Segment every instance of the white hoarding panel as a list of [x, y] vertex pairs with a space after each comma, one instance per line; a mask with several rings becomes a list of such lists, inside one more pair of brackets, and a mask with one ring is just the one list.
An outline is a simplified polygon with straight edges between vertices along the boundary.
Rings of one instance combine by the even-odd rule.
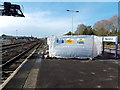
[[[86, 35], [70, 36], [66, 36], [62, 35], [64, 36], [60, 35], [62, 36], [53, 36], [48, 38], [47, 40], [49, 47], [49, 55], [50, 57], [65, 58], [91, 58], [95, 57], [100, 54], [101, 54], [102, 48], [101, 50], [102, 44], [102, 37], [96, 37], [98, 36], [94, 37], [93, 35]], [[95, 43], [93, 42], [96, 41]]]

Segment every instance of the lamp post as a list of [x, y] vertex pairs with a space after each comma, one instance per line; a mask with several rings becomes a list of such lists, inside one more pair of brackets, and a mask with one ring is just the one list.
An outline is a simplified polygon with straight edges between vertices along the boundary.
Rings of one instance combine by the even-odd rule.
[[65, 11], [72, 12], [72, 27], [71, 31], [72, 30], [71, 34], [72, 36], [73, 28], [73, 13], [76, 13], [74, 12], [79, 13], [79, 11], [67, 10]]

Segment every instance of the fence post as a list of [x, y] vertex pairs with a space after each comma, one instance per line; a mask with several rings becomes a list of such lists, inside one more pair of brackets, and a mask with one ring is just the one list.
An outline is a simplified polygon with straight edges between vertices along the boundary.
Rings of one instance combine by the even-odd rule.
[[103, 42], [104, 38], [103, 36], [102, 39], [102, 45], [103, 47], [102, 54], [104, 54], [104, 40]]
[[118, 53], [118, 36], [116, 36], [115, 48], [115, 59], [117, 59]]

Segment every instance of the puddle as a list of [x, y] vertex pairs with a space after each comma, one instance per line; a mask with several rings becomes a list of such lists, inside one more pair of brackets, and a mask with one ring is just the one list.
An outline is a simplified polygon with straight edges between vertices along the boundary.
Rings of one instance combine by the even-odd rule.
[[37, 62], [41, 62], [43, 60], [40, 58], [35, 61]]
[[94, 71], [93, 73], [92, 71], [91, 74], [95, 75]]
[[109, 77], [111, 78], [115, 78], [117, 76], [110, 75]]
[[85, 80], [80, 80], [78, 81], [83, 82]]
[[97, 88], [101, 88], [102, 86], [101, 85], [97, 85]]
[[107, 80], [114, 80], [111, 78], [106, 78], [108, 79], [104, 79]]
[[105, 72], [108, 71], [104, 69], [103, 71]]

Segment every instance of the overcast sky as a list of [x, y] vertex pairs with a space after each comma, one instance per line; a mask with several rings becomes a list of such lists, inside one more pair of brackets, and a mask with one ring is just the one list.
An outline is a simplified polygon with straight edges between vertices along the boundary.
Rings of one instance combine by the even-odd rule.
[[79, 13], [74, 13], [74, 32], [79, 24], [91, 25], [92, 26], [98, 21], [100, 20], [112, 18], [111, 17], [118, 14], [118, 2], [12, 2], [18, 4], [19, 4], [24, 6], [24, 10], [25, 18], [21, 17], [15, 17], [9, 16], [11, 17], [5, 16], [0, 16], [0, 35], [4, 34], [11, 35], [16, 35], [16, 29], [18, 34], [18, 35], [25, 36], [29, 36], [42, 37], [49, 36], [57, 34], [63, 34], [69, 31], [71, 31], [72, 19], [72, 14], [73, 13], [65, 11], [68, 9], [73, 10], [79, 10]]

